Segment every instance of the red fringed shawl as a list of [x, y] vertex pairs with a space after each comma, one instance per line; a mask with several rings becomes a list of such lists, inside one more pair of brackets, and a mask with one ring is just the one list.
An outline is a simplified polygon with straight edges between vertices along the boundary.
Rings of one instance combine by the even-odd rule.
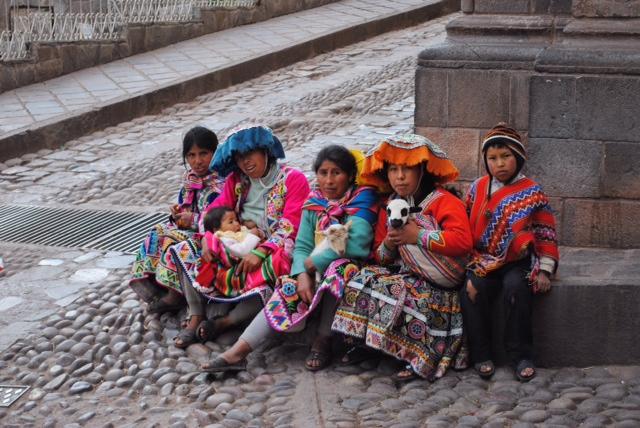
[[537, 274], [538, 258], [546, 256], [558, 262], [559, 258], [554, 217], [547, 198], [539, 185], [529, 178], [523, 178], [514, 183], [504, 186], [488, 198], [489, 176], [484, 176], [473, 182], [466, 199], [466, 204], [470, 217], [470, 222], [474, 245], [472, 260], [469, 265], [469, 269], [479, 276], [484, 276], [510, 262], [524, 258], [531, 248], [534, 257], [532, 277]]

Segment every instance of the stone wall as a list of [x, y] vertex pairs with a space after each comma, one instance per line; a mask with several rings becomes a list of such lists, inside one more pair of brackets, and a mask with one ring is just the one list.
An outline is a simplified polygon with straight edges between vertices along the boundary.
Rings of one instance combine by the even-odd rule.
[[570, 246], [594, 246], [623, 248], [640, 247], [640, 229], [635, 224], [635, 218], [640, 209], [640, 49], [640, 2], [587, 1], [477, 0], [464, 5], [468, 14], [449, 24], [447, 41], [440, 46], [422, 51], [416, 76], [416, 131], [442, 144], [461, 168], [463, 184], [485, 173], [479, 149], [481, 136], [499, 121], [507, 122], [523, 133], [527, 140], [528, 161], [524, 172], [539, 181], [552, 200], [559, 225], [561, 243]]
[[[262, 21], [275, 17], [331, 3], [338, 0], [273, 0], [259, 2], [258, 6], [251, 8], [219, 9], [202, 10], [200, 20], [196, 22], [169, 24], [139, 24], [127, 26], [123, 40], [111, 42], [35, 43], [32, 46], [32, 58], [26, 61], [0, 62], [0, 93], [19, 87], [53, 78], [71, 72], [116, 60], [214, 32], [238, 26]], [[55, 2], [56, 0], [42, 0]]]

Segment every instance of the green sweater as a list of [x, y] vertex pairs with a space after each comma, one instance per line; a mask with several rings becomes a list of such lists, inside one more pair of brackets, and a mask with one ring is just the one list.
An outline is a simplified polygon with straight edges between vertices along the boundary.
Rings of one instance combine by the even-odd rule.
[[[303, 210], [302, 216], [295, 244], [291, 274], [294, 277], [305, 271], [304, 262], [311, 253], [315, 247], [315, 231], [318, 220], [318, 216], [315, 211]], [[372, 226], [365, 220], [356, 216], [347, 216], [343, 219], [343, 223], [347, 223], [351, 219], [352, 224], [349, 230], [349, 234], [344, 258], [364, 260], [369, 256], [372, 242], [374, 237], [374, 232]], [[323, 274], [329, 264], [340, 257], [333, 249], [328, 249], [312, 257], [314, 265], [319, 273]]]

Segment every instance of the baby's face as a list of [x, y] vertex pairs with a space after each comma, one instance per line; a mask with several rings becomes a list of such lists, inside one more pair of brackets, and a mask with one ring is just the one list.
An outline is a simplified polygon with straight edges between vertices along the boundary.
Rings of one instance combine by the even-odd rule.
[[221, 222], [220, 230], [224, 232], [230, 231], [233, 232], [237, 232], [241, 230], [241, 226], [236, 215], [234, 211], [228, 211], [223, 215]]

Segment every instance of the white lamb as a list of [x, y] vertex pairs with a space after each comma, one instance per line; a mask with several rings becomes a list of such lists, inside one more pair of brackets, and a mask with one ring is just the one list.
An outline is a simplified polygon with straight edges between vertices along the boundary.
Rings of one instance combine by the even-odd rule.
[[[348, 232], [353, 222], [349, 221], [344, 224], [333, 224], [328, 227], [322, 232], [325, 237], [320, 243], [316, 245], [310, 256], [316, 255], [329, 248], [336, 252], [341, 258], [345, 255], [348, 238]], [[316, 281], [320, 283], [321, 279], [320, 274], [316, 271]]]
[[402, 227], [406, 224], [411, 214], [416, 213], [421, 211], [421, 207], [410, 207], [409, 203], [403, 199], [394, 199], [388, 202], [386, 210], [388, 219], [388, 226], [395, 229]]

